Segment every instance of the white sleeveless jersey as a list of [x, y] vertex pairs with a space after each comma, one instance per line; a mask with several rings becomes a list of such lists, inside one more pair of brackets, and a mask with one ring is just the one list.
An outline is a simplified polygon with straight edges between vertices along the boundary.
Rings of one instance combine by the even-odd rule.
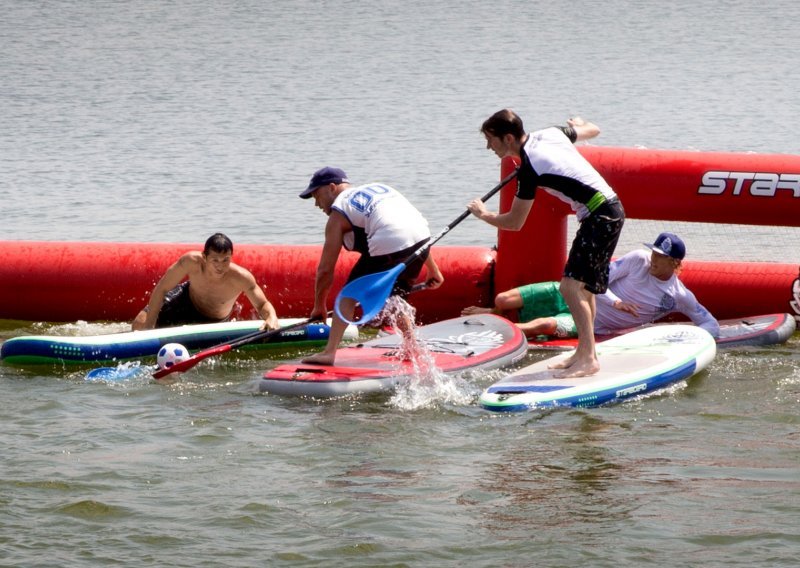
[[365, 229], [370, 256], [377, 256], [399, 252], [429, 237], [430, 233], [427, 221], [419, 212], [401, 193], [387, 185], [378, 183], [373, 183], [346, 189], [336, 197], [331, 209], [338, 211], [345, 216], [353, 227]]

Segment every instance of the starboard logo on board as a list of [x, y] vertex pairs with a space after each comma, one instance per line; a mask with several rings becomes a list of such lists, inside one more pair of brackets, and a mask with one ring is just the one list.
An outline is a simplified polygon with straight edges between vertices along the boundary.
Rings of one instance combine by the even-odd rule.
[[663, 336], [662, 340], [667, 343], [691, 344], [700, 343], [701, 341], [701, 336], [696, 330], [692, 329], [690, 330], [674, 331]]

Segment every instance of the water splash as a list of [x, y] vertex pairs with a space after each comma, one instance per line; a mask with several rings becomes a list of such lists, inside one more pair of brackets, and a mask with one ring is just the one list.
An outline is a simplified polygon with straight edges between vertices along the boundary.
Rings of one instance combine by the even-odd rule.
[[444, 374], [436, 365], [435, 358], [425, 343], [418, 339], [416, 326], [414, 325], [416, 310], [402, 298], [392, 296], [388, 301], [381, 315], [384, 325], [392, 328], [402, 339], [398, 355], [402, 360], [410, 362], [413, 370], [410, 380], [397, 387], [396, 391], [389, 401], [390, 405], [402, 410], [414, 410], [439, 407], [444, 404], [465, 405], [471, 404], [474, 398], [473, 389], [469, 383], [457, 376]]
[[58, 336], [84, 336], [103, 335], [130, 331], [130, 322], [89, 322], [82, 320], [68, 323], [54, 324], [47, 322], [35, 322], [32, 326], [33, 332], [43, 334]]

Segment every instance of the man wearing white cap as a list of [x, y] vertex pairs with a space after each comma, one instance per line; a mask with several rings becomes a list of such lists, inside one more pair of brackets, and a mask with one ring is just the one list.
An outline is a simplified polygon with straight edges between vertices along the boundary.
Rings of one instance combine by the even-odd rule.
[[[360, 252], [361, 257], [350, 272], [348, 282], [360, 277], [389, 270], [402, 263], [431, 238], [427, 221], [405, 197], [392, 187], [381, 183], [372, 183], [360, 186], [352, 186], [343, 170], [333, 167], [324, 167], [314, 173], [307, 187], [299, 196], [304, 199], [314, 198], [315, 205], [328, 216], [325, 232], [325, 240], [315, 279], [315, 301], [311, 317], [326, 318], [328, 295], [333, 283], [335, 266], [342, 247]], [[392, 294], [402, 297], [408, 294], [424, 266], [427, 270], [426, 281], [427, 288], [438, 288], [445, 280], [428, 250], [410, 263], [397, 279]], [[304, 363], [334, 365], [336, 351], [345, 331], [347, 324], [335, 314], [327, 344], [323, 352], [304, 359]], [[339, 307], [345, 317], [352, 318], [355, 310], [355, 301], [345, 297]]]

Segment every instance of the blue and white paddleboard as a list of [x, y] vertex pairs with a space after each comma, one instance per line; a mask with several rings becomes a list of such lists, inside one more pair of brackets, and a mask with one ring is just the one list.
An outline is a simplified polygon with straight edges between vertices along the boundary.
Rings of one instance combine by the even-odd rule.
[[[98, 363], [109, 363], [145, 357], [154, 357], [160, 348], [167, 343], [180, 343], [192, 351], [204, 349], [218, 344], [232, 341], [259, 330], [263, 320], [246, 320], [217, 323], [189, 325], [138, 331], [87, 336], [60, 336], [46, 335], [13, 337], [5, 341], [0, 348], [0, 359], [9, 364]], [[326, 342], [330, 331], [328, 325], [321, 323], [312, 323], [301, 328], [283, 332], [273, 337], [266, 343], [254, 343], [253, 348], [284, 348], [299, 345], [315, 345]], [[356, 326], [348, 326], [344, 339], [352, 340], [359, 336]], [[302, 319], [280, 319], [281, 328], [302, 321]]]
[[557, 378], [553, 375], [561, 371], [549, 369], [549, 365], [569, 357], [574, 351], [566, 352], [521, 369], [490, 386], [480, 395], [480, 406], [492, 411], [523, 411], [555, 406], [590, 407], [618, 401], [660, 389], [686, 379], [706, 368], [716, 356], [716, 341], [707, 331], [693, 325], [673, 324], [643, 328], [608, 340], [597, 345], [597, 353], [601, 371], [589, 377]]

